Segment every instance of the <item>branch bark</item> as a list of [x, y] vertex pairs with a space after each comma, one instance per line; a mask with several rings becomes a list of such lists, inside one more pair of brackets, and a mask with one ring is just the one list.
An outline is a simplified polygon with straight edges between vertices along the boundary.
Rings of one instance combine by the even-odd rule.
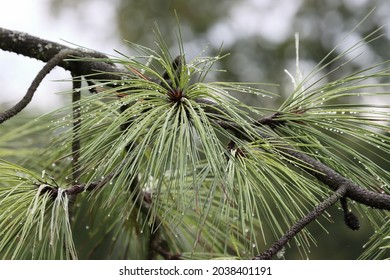
[[341, 185], [345, 185], [347, 188], [345, 196], [357, 202], [371, 207], [380, 209], [385, 210], [390, 210], [390, 195], [380, 193], [371, 191], [363, 188], [324, 164], [309, 156], [299, 152], [290, 148], [283, 148], [283, 152], [293, 159], [297, 159], [307, 164], [307, 168], [303, 167], [307, 172], [311, 174], [319, 180], [330, 187], [332, 190], [336, 191]]
[[[50, 60], [60, 52], [64, 50], [72, 50], [72, 55], [79, 58], [86, 58], [84, 61], [80, 60], [74, 61], [70, 60], [66, 61], [62, 61], [57, 65], [75, 74], [82, 76], [96, 74], [96, 79], [109, 80], [118, 79], [118, 75], [114, 74], [123, 72], [117, 68], [114, 64], [105, 62], [104, 60], [109, 59], [106, 55], [99, 52], [88, 50], [70, 48], [64, 45], [54, 42], [46, 40], [21, 32], [0, 28], [0, 49], [32, 58], [45, 62]], [[91, 58], [97, 58], [103, 60], [101, 61], [91, 61]]]
[[330, 197], [319, 204], [314, 209], [314, 210], [309, 213], [290, 228], [285, 234], [284, 236], [277, 241], [268, 249], [264, 252], [254, 258], [254, 260], [270, 260], [274, 256], [297, 234], [311, 222], [321, 215], [326, 209], [333, 205], [342, 197], [346, 194], [347, 190], [347, 185], [341, 185]]
[[47, 62], [34, 79], [27, 92], [25, 95], [16, 105], [0, 114], [0, 124], [6, 121], [16, 115], [24, 109], [31, 101], [33, 96], [39, 85], [49, 72], [68, 56], [73, 54], [76, 52], [71, 49], [63, 49], [56, 54]]

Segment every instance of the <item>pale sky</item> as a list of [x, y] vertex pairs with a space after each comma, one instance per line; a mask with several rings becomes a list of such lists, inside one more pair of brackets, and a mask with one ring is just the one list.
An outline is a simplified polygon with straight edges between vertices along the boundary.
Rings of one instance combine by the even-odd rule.
[[[47, 0], [13, 0], [3, 4], [0, 10], [0, 27], [8, 29], [20, 31], [49, 40], [61, 43], [66, 45], [66, 41], [86, 47], [113, 54], [113, 49], [117, 48], [120, 44], [113, 40], [106, 40], [104, 34], [112, 34], [111, 30], [107, 30], [107, 22], [113, 15], [114, 10], [108, 6], [109, 1], [93, 1], [100, 4], [88, 7], [89, 14], [99, 14], [99, 21], [90, 21], [91, 16], [85, 17], [85, 21], [80, 21], [78, 17], [70, 12], [66, 12], [60, 17], [54, 17], [49, 15]], [[0, 50], [0, 63], [1, 67], [0, 76], [0, 82], [2, 86], [0, 93], [0, 104], [5, 109], [14, 105], [26, 92], [35, 76], [43, 66], [43, 62], [24, 57]], [[57, 108], [61, 105], [60, 98], [56, 92], [71, 90], [71, 85], [67, 82], [58, 82], [54, 81], [71, 78], [69, 74], [60, 68], [56, 68], [48, 75], [39, 87], [32, 101], [28, 107], [35, 110], [39, 109], [41, 113]]]

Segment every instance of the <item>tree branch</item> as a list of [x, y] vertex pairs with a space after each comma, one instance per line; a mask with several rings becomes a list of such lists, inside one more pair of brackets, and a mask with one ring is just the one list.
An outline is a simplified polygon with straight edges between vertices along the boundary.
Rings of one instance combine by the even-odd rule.
[[[80, 50], [70, 49], [63, 45], [42, 39], [20, 32], [0, 28], [0, 47], [1, 49], [45, 61], [50, 61], [53, 57], [58, 57], [44, 67], [33, 82], [24, 99], [13, 108], [5, 112], [0, 115], [0, 124], [21, 111], [28, 103], [31, 99], [34, 92], [47, 71], [50, 71], [56, 64], [75, 74], [82, 75], [89, 75], [101, 71], [121, 74], [125, 71], [120, 71], [112, 64], [104, 62], [94, 61], [64, 61], [58, 56], [60, 52], [64, 54], [68, 52], [75, 56], [83, 57], [106, 58], [106, 56], [98, 52], [84, 52]], [[348, 185], [348, 190], [346, 196], [356, 201], [375, 208], [390, 210], [390, 196], [385, 194], [376, 193], [362, 188], [348, 179], [344, 177], [332, 169], [316, 160], [293, 149], [286, 147], [281, 150], [293, 159], [298, 159], [308, 164], [308, 167], [304, 169], [311, 174], [334, 190], [342, 183]], [[256, 125], [266, 125], [272, 127], [279, 125], [281, 121], [276, 118], [282, 113], [275, 113], [256, 122]], [[242, 134], [242, 130], [237, 124], [219, 121], [218, 124], [226, 129], [234, 130], [237, 134], [244, 138]], [[206, 105], [205, 110], [211, 110], [219, 105], [207, 99], [200, 99], [196, 101]], [[118, 79], [118, 75], [103, 74], [99, 78]], [[260, 135], [262, 138], [267, 137], [267, 135]]]
[[279, 251], [297, 234], [311, 222], [321, 215], [326, 209], [333, 205], [342, 197], [346, 194], [347, 190], [347, 185], [340, 185], [338, 189], [327, 199], [317, 205], [313, 210], [300, 220], [294, 225], [277, 241], [268, 249], [264, 252], [257, 256], [252, 259], [257, 260], [269, 260], [273, 258], [277, 253]]
[[[355, 201], [368, 206], [384, 210], [390, 210], [390, 195], [376, 192], [368, 190], [358, 185], [321, 162], [309, 156], [298, 151], [294, 148], [287, 145], [283, 147], [278, 147], [279, 151], [282, 152], [285, 157], [290, 160], [302, 162], [301, 168], [312, 175], [335, 191], [340, 185], [344, 185], [348, 188], [345, 196]], [[231, 130], [239, 137], [243, 139], [247, 139], [247, 136], [243, 134], [243, 129], [235, 123], [216, 120], [215, 122], [223, 128]], [[281, 122], [273, 118], [275, 118], [281, 114], [274, 114], [269, 117], [265, 117], [265, 121], [257, 121], [255, 125], [266, 123], [267, 125], [271, 124], [274, 125]], [[265, 139], [269, 138], [269, 136], [259, 131], [259, 137]]]
[[[57, 65], [77, 75], [84, 76], [94, 74], [98, 74], [95, 79], [108, 80], [114, 80], [119, 78], [117, 74], [124, 72], [111, 63], [105, 62], [102, 60], [109, 58], [104, 54], [94, 51], [70, 48], [64, 45], [26, 34], [26, 33], [0, 28], [0, 49], [22, 55], [42, 61], [47, 62], [63, 50], [72, 50], [72, 55], [81, 58], [86, 58], [85, 60], [69, 61], [62, 61]], [[89, 58], [99, 58], [103, 61], [92, 60]]]
[[51, 58], [40, 71], [34, 79], [27, 92], [23, 98], [16, 105], [2, 113], [0, 113], [0, 124], [11, 118], [16, 115], [24, 109], [31, 101], [33, 96], [39, 85], [48, 73], [63, 60], [70, 55], [75, 54], [76, 51], [69, 49], [62, 50]]
[[355, 201], [368, 206], [384, 210], [390, 210], [390, 195], [380, 193], [371, 191], [363, 188], [358, 185], [340, 174], [326, 165], [313, 158], [309, 156], [299, 152], [291, 148], [280, 148], [289, 157], [294, 160], [298, 159], [306, 164], [302, 168], [322, 182], [327, 185], [333, 190], [336, 191], [340, 185], [345, 185], [347, 189], [345, 196]]

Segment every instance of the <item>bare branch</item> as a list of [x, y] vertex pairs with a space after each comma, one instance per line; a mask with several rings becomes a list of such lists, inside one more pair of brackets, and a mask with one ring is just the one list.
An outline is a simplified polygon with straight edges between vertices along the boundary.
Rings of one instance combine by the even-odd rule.
[[[109, 80], [113, 80], [118, 79], [118, 75], [113, 74], [124, 72], [124, 71], [118, 69], [114, 64], [103, 61], [108, 59], [106, 55], [95, 51], [70, 48], [64, 45], [54, 42], [46, 40], [21, 32], [0, 28], [0, 49], [22, 55], [42, 61], [47, 62], [63, 50], [72, 50], [72, 55], [79, 58], [86, 58], [85, 60], [69, 61], [62, 60], [57, 65], [77, 75], [84, 76], [92, 74], [96, 74], [100, 73], [100, 75], [96, 76], [96, 79]], [[102, 61], [94, 60], [93, 62], [91, 58], [103, 59]]]
[[39, 85], [48, 73], [63, 60], [70, 55], [75, 54], [76, 51], [69, 49], [62, 50], [51, 58], [40, 71], [34, 79], [27, 92], [23, 98], [16, 105], [11, 108], [0, 114], [0, 124], [11, 118], [23, 110], [31, 101], [33, 96]]
[[271, 259], [297, 234], [311, 222], [321, 215], [326, 209], [333, 205], [342, 197], [346, 194], [347, 190], [347, 185], [341, 185], [330, 197], [319, 204], [314, 208], [314, 210], [309, 213], [295, 224], [277, 241], [268, 249], [264, 252], [253, 258], [256, 260], [267, 260]]

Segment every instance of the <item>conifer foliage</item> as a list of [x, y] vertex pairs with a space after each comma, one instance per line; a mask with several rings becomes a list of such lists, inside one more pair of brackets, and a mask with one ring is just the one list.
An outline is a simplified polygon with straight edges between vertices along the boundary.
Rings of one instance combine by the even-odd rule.
[[[0, 252], [1, 259], [83, 259], [96, 258], [119, 259], [203, 259], [208, 258], [269, 259], [283, 256], [283, 251], [298, 250], [303, 258], [310, 258], [310, 247], [317, 242], [306, 226], [322, 217], [328, 218], [327, 209], [338, 206], [347, 226], [352, 230], [358, 230], [360, 217], [366, 217], [377, 231], [368, 242], [362, 258], [388, 258], [390, 250], [389, 238], [390, 178], [388, 170], [390, 154], [389, 105], [370, 103], [376, 97], [387, 97], [390, 65], [387, 61], [333, 81], [322, 82], [331, 72], [313, 82], [313, 78], [331, 65], [335, 72], [340, 59], [360, 46], [356, 45], [340, 54], [327, 57], [307, 77], [294, 79], [295, 89], [279, 108], [262, 108], [243, 103], [239, 96], [252, 95], [259, 99], [276, 97], [270, 84], [212, 81], [209, 77], [217, 62], [225, 56], [222, 51], [214, 56], [200, 56], [188, 59], [178, 31], [179, 54], [172, 54], [156, 27], [156, 50], [128, 42], [132, 55], [119, 53], [111, 57], [90, 50], [76, 49], [14, 31], [0, 29], [0, 49], [46, 62], [21, 101], [0, 113]], [[71, 102], [65, 107], [21, 125], [17, 122], [20, 114], [29, 103], [41, 81], [56, 66], [69, 70], [72, 76]], [[378, 30], [364, 38], [366, 42], [377, 37]], [[364, 104], [353, 97], [364, 97]]]

